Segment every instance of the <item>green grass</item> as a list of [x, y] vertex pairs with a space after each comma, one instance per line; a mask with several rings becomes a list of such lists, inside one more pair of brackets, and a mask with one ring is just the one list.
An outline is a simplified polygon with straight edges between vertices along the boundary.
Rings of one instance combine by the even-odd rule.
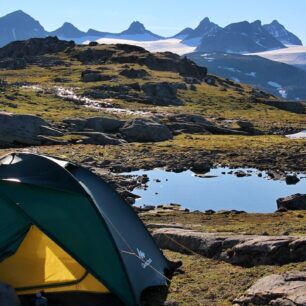
[[143, 214], [142, 219], [147, 223], [183, 224], [188, 227], [195, 230], [209, 232], [230, 232], [238, 234], [255, 235], [260, 235], [265, 232], [270, 235], [281, 235], [285, 232], [289, 232], [291, 235], [306, 236], [306, 211], [294, 211], [285, 213], [263, 214], [228, 214], [230, 215], [218, 214], [210, 215], [195, 213], [184, 214], [180, 212], [159, 212], [155, 214]]
[[[182, 306], [193, 305], [231, 306], [233, 300], [241, 295], [258, 280], [264, 276], [292, 271], [306, 271], [306, 262], [300, 263], [293, 263], [281, 266], [264, 265], [247, 268], [232, 265], [224, 262], [211, 259], [198, 255], [185, 255], [169, 251], [165, 251], [165, 255], [170, 259], [174, 261], [182, 260], [183, 264], [183, 273], [175, 275], [172, 280], [167, 297], [167, 301], [178, 301]], [[192, 213], [188, 214], [174, 211], [154, 214], [143, 214], [141, 218], [147, 223], [163, 223], [168, 224], [173, 223], [180, 224], [198, 231], [211, 232], [232, 232], [238, 234], [262, 234], [264, 231], [271, 235], [280, 235], [285, 231], [289, 231], [291, 235], [306, 236], [306, 211], [271, 214], [261, 214], [221, 215], [217, 214], [209, 216], [208, 215]], [[163, 305], [160, 298], [161, 294], [154, 293], [148, 300], [147, 306]]]
[[[219, 119], [240, 119], [252, 121], [256, 127], [262, 130], [270, 130], [274, 128], [289, 128], [302, 129], [306, 123], [306, 116], [283, 111], [260, 103], [251, 102], [251, 88], [245, 85], [241, 89], [231, 86], [225, 91], [219, 86], [210, 86], [206, 84], [196, 85], [197, 91], [185, 90], [179, 90], [179, 97], [185, 101], [185, 105], [180, 107], [174, 106], [162, 107], [133, 102], [128, 102], [118, 99], [112, 101], [116, 106], [133, 110], [143, 110], [155, 113], [185, 113], [200, 114], [213, 121]], [[26, 69], [16, 70], [0, 70], [0, 78], [10, 83], [21, 82], [27, 82], [40, 85], [45, 88], [51, 88], [55, 86], [73, 87], [80, 94], [91, 88], [104, 84], [108, 85], [127, 84], [137, 82], [141, 84], [148, 81], [153, 82], [167, 81], [172, 82], [182, 82], [183, 78], [176, 73], [155, 71], [145, 68], [152, 76], [150, 80], [132, 80], [119, 75], [124, 66], [119, 64], [93, 65], [84, 65], [76, 60], [69, 59], [66, 54], [58, 54], [59, 59], [64, 60], [69, 66], [59, 66], [44, 68], [32, 65]], [[113, 114], [103, 111], [93, 111], [55, 97], [49, 93], [39, 93], [15, 87], [17, 88], [10, 88], [4, 93], [0, 93], [2, 110], [16, 113], [37, 114], [48, 120], [59, 122], [68, 117], [86, 117], [97, 115], [119, 116], [127, 118], [135, 116]], [[86, 69], [102, 70], [100, 72], [115, 77], [115, 82], [106, 82], [84, 83], [80, 80], [81, 72]], [[67, 80], [64, 84], [53, 82], [57, 77]], [[144, 67], [132, 63], [129, 67], [140, 68]], [[10, 103], [16, 104], [17, 108], [10, 106]]]
[[[298, 263], [281, 266], [261, 266], [250, 268], [244, 268], [202, 257], [193, 255], [189, 256], [167, 251], [164, 253], [168, 258], [175, 261], [182, 260], [183, 264], [183, 274], [175, 275], [172, 280], [167, 297], [167, 301], [177, 301], [182, 306], [228, 306], [232, 305], [232, 301], [243, 294], [248, 288], [261, 278], [268, 275], [288, 272], [289, 271], [306, 271], [306, 263]], [[156, 294], [145, 306], [159, 306], [163, 305]]]

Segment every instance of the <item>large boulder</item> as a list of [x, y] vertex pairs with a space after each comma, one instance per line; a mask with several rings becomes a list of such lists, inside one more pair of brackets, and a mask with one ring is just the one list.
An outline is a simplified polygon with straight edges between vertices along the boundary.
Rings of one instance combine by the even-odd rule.
[[185, 133], [199, 133], [203, 134], [210, 133], [207, 128], [210, 127], [210, 128], [214, 125], [211, 123], [203, 117], [199, 115], [180, 114], [178, 115], [171, 115], [166, 117], [163, 121], [167, 126], [174, 134]]
[[147, 83], [142, 86], [142, 90], [144, 91], [146, 98], [146, 100], [150, 103], [163, 106], [166, 105], [183, 105], [183, 101], [178, 98], [177, 95], [177, 85], [175, 84], [170, 83], [166, 82], [163, 82], [159, 83]]
[[61, 132], [51, 128], [48, 122], [41, 118], [33, 115], [20, 115], [1, 112], [0, 115], [0, 145], [4, 146], [9, 145], [39, 145], [43, 144], [43, 139], [38, 136], [60, 136], [63, 134]]
[[108, 81], [112, 79], [112, 77], [108, 75], [104, 75], [99, 72], [100, 71], [90, 70], [86, 70], [81, 73], [81, 80], [84, 82], [95, 82], [104, 81]]
[[130, 142], [156, 142], [168, 140], [173, 138], [173, 136], [168, 128], [168, 127], [157, 122], [149, 119], [135, 119], [125, 123], [125, 124], [120, 130], [121, 134]]
[[306, 210], [306, 194], [298, 194], [300, 193], [283, 198], [279, 198], [277, 201], [277, 205], [278, 209], [284, 208], [288, 210]]
[[1, 283], [0, 284], [0, 306], [20, 306], [20, 301], [15, 291], [11, 286]]
[[123, 127], [124, 121], [118, 119], [106, 117], [92, 117], [87, 119], [75, 118], [68, 118], [63, 121], [64, 123], [68, 125], [69, 129], [72, 131], [76, 131], [91, 130], [95, 132], [104, 132], [108, 133], [117, 132], [122, 125]]
[[240, 305], [244, 306], [253, 305], [263, 305], [286, 306], [306, 306], [306, 272], [289, 272], [284, 274], [280, 275], [275, 274], [264, 277], [259, 280], [249, 289], [246, 292], [243, 296], [234, 300], [235, 305]]
[[118, 130], [124, 123], [124, 121], [112, 118], [104, 117], [94, 117], [86, 119], [86, 127], [87, 127], [94, 130], [94, 131], [101, 132], [113, 132]]

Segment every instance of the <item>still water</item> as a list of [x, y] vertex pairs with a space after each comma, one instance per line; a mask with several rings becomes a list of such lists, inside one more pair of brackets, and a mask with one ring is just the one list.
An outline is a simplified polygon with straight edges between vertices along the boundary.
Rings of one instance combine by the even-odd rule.
[[[228, 174], [230, 168], [216, 168], [207, 173], [204, 178], [195, 176], [194, 172], [188, 171], [181, 173], [173, 173], [158, 169], [147, 171], [139, 171], [128, 173], [128, 175], [141, 175], [146, 174], [150, 179], [147, 190], [140, 189], [136, 189], [132, 192], [142, 197], [136, 203], [137, 206], [176, 203], [180, 204], [187, 209], [204, 211], [208, 209], [219, 210], [230, 210], [234, 209], [249, 212], [258, 212], [262, 213], [273, 212], [277, 209], [276, 199], [297, 193], [306, 193], [306, 180], [300, 175], [301, 181], [295, 185], [287, 185], [285, 181], [279, 181], [268, 179], [266, 173], [262, 171], [263, 177], [258, 177], [256, 169], [243, 169], [244, 172], [248, 171], [253, 175], [239, 178], [232, 174]], [[234, 172], [240, 170], [235, 168]], [[222, 172], [226, 172], [225, 176]], [[160, 182], [155, 181], [160, 179]]]

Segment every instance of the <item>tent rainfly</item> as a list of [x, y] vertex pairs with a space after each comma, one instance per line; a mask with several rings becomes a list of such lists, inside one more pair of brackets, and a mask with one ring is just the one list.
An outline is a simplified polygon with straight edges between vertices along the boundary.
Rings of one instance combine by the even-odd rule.
[[165, 274], [170, 268], [169, 263], [156, 245], [153, 239], [131, 207], [103, 180], [86, 169], [72, 163], [50, 157], [24, 153], [9, 154], [0, 160], [0, 281], [13, 286], [21, 297], [28, 296], [42, 290], [49, 294], [69, 294], [73, 293], [98, 294], [102, 296], [113, 295], [125, 306], [140, 305], [141, 293], [149, 287], [167, 285]]

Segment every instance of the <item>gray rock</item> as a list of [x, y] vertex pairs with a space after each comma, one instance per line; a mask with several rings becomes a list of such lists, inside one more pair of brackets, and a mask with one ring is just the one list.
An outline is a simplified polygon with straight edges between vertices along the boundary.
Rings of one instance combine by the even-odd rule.
[[150, 75], [146, 70], [142, 69], [136, 69], [133, 68], [129, 69], [125, 69], [120, 72], [120, 75], [124, 76], [128, 78], [134, 79], [135, 78], [143, 79], [149, 77]]
[[245, 266], [270, 265], [284, 264], [292, 262], [301, 262], [306, 260], [306, 237], [280, 236], [239, 235], [232, 233], [214, 233], [198, 232], [190, 230], [173, 228], [161, 228], [153, 231], [153, 235], [159, 247], [163, 249], [168, 249], [177, 252], [186, 253], [190, 250], [206, 257], [222, 260], [236, 265]]
[[286, 179], [286, 184], [289, 185], [293, 185], [297, 184], [300, 180], [297, 176], [296, 174], [292, 175], [287, 175], [285, 181]]
[[86, 121], [86, 127], [98, 132], [110, 132], [117, 131], [124, 123], [125, 122], [117, 119], [104, 117], [91, 117], [93, 118], [88, 118]]
[[234, 300], [234, 304], [246, 306], [251, 305], [292, 306], [306, 306], [306, 272], [289, 272], [282, 275], [278, 275], [276, 274], [267, 276], [263, 278], [258, 281], [249, 289], [246, 292], [243, 296]]
[[73, 118], [68, 118], [63, 121], [64, 123], [68, 125], [71, 131], [83, 131], [87, 129], [89, 129], [96, 132], [106, 132], [108, 133], [117, 132], [122, 125], [123, 127], [124, 121], [118, 119], [105, 117], [92, 117], [87, 119]]
[[48, 126], [40, 126], [40, 130], [42, 134], [42, 135], [46, 136], [50, 136], [57, 137], [63, 136], [63, 133], [60, 131], [56, 129], [52, 128]]
[[25, 60], [23, 59], [19, 59], [7, 58], [9, 59], [4, 59], [0, 61], [0, 69], [10, 69], [14, 70], [21, 69], [25, 69], [27, 64]]
[[190, 169], [192, 171], [197, 174], [204, 174], [210, 172], [211, 169], [211, 165], [204, 162], [194, 162]]
[[38, 134], [37, 139], [40, 140], [42, 145], [64, 145], [68, 143], [68, 141], [60, 139], [55, 139], [47, 136], [39, 135]]
[[199, 79], [192, 77], [185, 77], [184, 79], [185, 83], [193, 85], [196, 84], [201, 84], [201, 81]]
[[84, 82], [95, 82], [104, 81], [108, 81], [112, 79], [112, 77], [107, 75], [102, 75], [99, 71], [91, 70], [86, 70], [82, 72], [81, 76], [81, 80]]
[[242, 170], [237, 170], [239, 171], [235, 171], [234, 174], [239, 178], [249, 176], [250, 176], [252, 175]]
[[20, 302], [18, 297], [14, 289], [8, 285], [1, 283], [0, 284], [0, 306], [20, 306]]
[[41, 140], [38, 136], [42, 135], [51, 136], [50, 134], [59, 136], [61, 133], [53, 129], [49, 128], [50, 124], [43, 119], [39, 117], [32, 115], [19, 115], [2, 112], [0, 115], [0, 143], [2, 146], [11, 145], [38, 145], [43, 144]]
[[72, 131], [80, 131], [85, 129], [87, 124], [87, 120], [86, 119], [74, 118], [66, 118], [68, 119], [64, 119], [63, 122], [64, 123], [68, 125]]
[[82, 142], [87, 144], [106, 145], [119, 145], [124, 143], [125, 141], [121, 139], [114, 138], [107, 134], [98, 132], [79, 132], [74, 134], [84, 136], [86, 136], [86, 139]]
[[125, 124], [120, 130], [121, 134], [130, 142], [155, 142], [164, 141], [170, 139], [173, 137], [170, 131], [166, 126], [159, 123], [155, 121], [148, 119], [135, 119], [125, 123]]
[[245, 120], [237, 120], [236, 122], [240, 129], [243, 131], [247, 132], [248, 134], [255, 135], [259, 135], [263, 134], [262, 132], [254, 128], [254, 127], [253, 123]]
[[147, 101], [152, 104], [164, 106], [165, 105], [183, 105], [183, 101], [178, 98], [177, 95], [177, 85], [175, 84], [170, 83], [166, 82], [162, 82], [160, 83], [147, 83], [142, 86], [142, 90], [144, 91]]
[[278, 210], [284, 208], [288, 210], [306, 210], [306, 194], [295, 194], [284, 198], [280, 198], [277, 200], [277, 204]]

